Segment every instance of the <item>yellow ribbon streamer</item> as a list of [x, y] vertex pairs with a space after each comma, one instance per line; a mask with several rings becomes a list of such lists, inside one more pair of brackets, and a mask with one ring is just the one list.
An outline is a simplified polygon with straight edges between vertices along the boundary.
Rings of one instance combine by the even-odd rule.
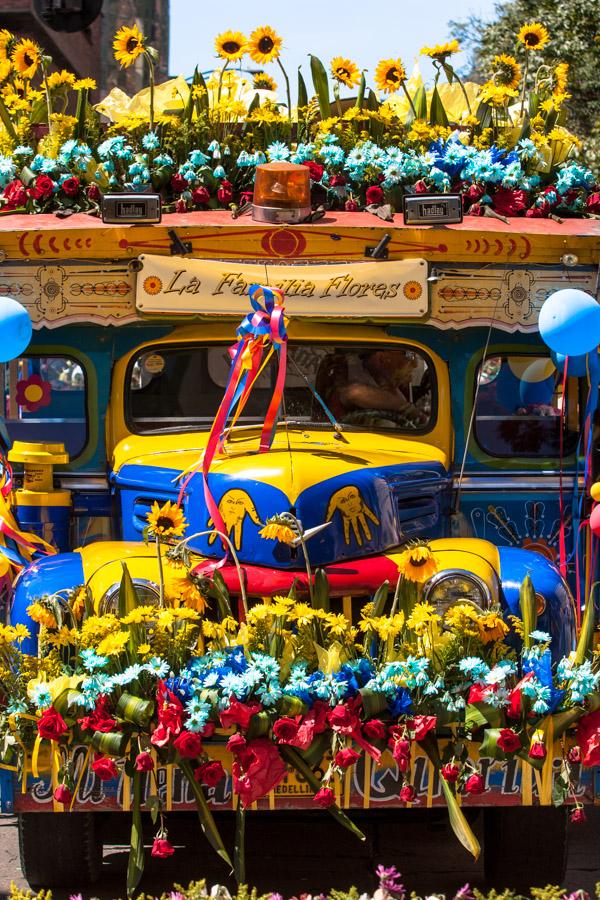
[[370, 754], [365, 754], [365, 764], [364, 787], [363, 808], [368, 809], [370, 804], [371, 782], [371, 770], [372, 760]]

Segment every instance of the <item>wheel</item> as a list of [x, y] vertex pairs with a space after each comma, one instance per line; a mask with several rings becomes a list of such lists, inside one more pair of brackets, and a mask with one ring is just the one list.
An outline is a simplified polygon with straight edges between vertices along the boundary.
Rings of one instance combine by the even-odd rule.
[[543, 887], [549, 884], [562, 885], [566, 870], [568, 841], [567, 836], [568, 810], [564, 807], [489, 807], [484, 810], [484, 867], [486, 880], [490, 886], [496, 889], [508, 888], [529, 893], [530, 887]]
[[88, 885], [97, 880], [101, 872], [103, 851], [99, 817], [91, 813], [19, 813], [18, 824], [20, 859], [23, 874], [32, 888], [68, 887], [75, 890], [80, 885]]

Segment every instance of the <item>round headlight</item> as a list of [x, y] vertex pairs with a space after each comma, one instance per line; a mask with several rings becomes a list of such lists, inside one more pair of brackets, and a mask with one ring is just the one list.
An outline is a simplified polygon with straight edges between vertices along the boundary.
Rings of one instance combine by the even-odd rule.
[[[160, 592], [158, 585], [153, 582], [143, 579], [132, 578], [139, 605], [157, 606], [159, 604]], [[116, 613], [118, 608], [118, 599], [120, 584], [117, 582], [107, 589], [100, 601], [99, 606], [99, 614]]]
[[430, 579], [424, 586], [423, 596], [425, 601], [429, 602], [437, 608], [438, 613], [442, 613], [455, 603], [468, 602], [484, 609], [491, 605], [491, 595], [488, 587], [483, 580], [468, 572], [455, 570], [453, 571], [439, 572]]

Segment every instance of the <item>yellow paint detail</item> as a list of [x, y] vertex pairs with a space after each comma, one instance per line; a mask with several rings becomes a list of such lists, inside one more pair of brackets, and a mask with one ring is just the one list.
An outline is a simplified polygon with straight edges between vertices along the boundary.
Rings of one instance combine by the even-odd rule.
[[[244, 520], [248, 515], [255, 524], [261, 524], [257, 511], [250, 495], [242, 489], [231, 489], [225, 493], [218, 504], [218, 508], [226, 528], [228, 535], [232, 540], [236, 550], [240, 550], [242, 545], [242, 531]], [[210, 545], [217, 539], [216, 531], [207, 539]], [[208, 527], [214, 527], [214, 522], [209, 518]]]
[[58, 490], [50, 492], [37, 492], [20, 489], [13, 494], [14, 501], [17, 507], [21, 506], [32, 507], [67, 507], [71, 506], [71, 492], [66, 490]]
[[379, 519], [366, 504], [357, 486], [350, 485], [339, 489], [330, 498], [326, 515], [325, 521], [332, 521], [338, 511], [342, 520], [344, 539], [347, 546], [351, 543], [350, 528], [352, 528], [354, 539], [360, 548], [363, 544], [363, 534], [366, 541], [371, 541], [371, 531], [368, 524], [367, 519], [376, 525], [380, 524]]

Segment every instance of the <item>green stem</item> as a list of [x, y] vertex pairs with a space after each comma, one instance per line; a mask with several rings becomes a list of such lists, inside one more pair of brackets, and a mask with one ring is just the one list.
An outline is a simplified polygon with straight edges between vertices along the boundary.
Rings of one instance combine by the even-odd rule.
[[466, 102], [467, 107], [469, 115], [473, 114], [472, 113], [472, 109], [470, 103], [464, 84], [455, 71], [454, 76], [459, 85]]
[[44, 89], [46, 101], [48, 124], [49, 134], [51, 134], [52, 128], [52, 105], [49, 86], [48, 86], [46, 66], [42, 60], [42, 68]]
[[160, 595], [159, 598], [159, 604], [160, 608], [164, 608], [165, 603], [164, 588], [164, 578], [160, 540], [158, 534], [155, 538], [156, 543], [157, 557], [158, 562], [159, 584]]
[[416, 109], [414, 105], [413, 101], [407, 89], [404, 81], [402, 81], [402, 88], [405, 94], [408, 101], [415, 120], [418, 119]]
[[307, 552], [303, 534], [302, 534], [300, 539], [304, 558], [308, 581], [309, 594], [311, 601], [311, 606], [313, 599], [313, 590], [312, 573], [310, 565], [309, 557]]
[[279, 57], [278, 56], [277, 62], [283, 74], [286, 85], [286, 90], [288, 109], [288, 117], [291, 123], [292, 114], [290, 84], [288, 76], [286, 71], [283, 66]]
[[226, 60], [224, 65], [221, 70], [219, 76], [218, 87], [217, 98], [217, 102], [219, 102], [221, 98], [222, 88], [222, 84], [224, 73], [227, 68], [229, 64], [229, 60]]
[[340, 100], [339, 85], [337, 82], [334, 82], [333, 88], [334, 98], [335, 98], [338, 115], [339, 118], [342, 118], [342, 112]]
[[150, 131], [154, 132], [154, 98], [155, 82], [154, 63], [149, 54], [145, 51], [145, 55], [149, 69], [149, 78], [150, 86], [149, 121]]
[[523, 74], [522, 90], [521, 95], [520, 118], [523, 119], [526, 91], [526, 87], [528, 71], [529, 63], [529, 56], [527, 51], [525, 60], [525, 64]]

